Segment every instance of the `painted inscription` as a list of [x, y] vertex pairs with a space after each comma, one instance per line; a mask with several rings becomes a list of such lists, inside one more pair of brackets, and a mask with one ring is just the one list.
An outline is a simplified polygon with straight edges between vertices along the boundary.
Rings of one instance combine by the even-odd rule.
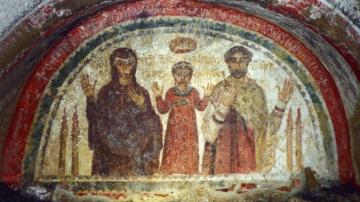
[[[194, 34], [183, 34], [190, 42], [183, 44], [170, 44], [180, 34], [164, 33], [157, 31], [145, 37], [136, 33], [121, 41], [116, 38], [104, 42], [88, 54], [76, 67], [79, 71], [73, 74], [72, 79], [58, 89], [62, 93], [56, 105], [51, 106], [55, 116], [44, 122], [48, 139], [42, 138], [41, 147], [43, 152], [39, 152], [36, 168], [35, 178], [44, 181], [51, 179], [61, 179], [68, 177], [100, 177], [108, 179], [117, 179], [125, 177], [164, 176], [178, 175], [191, 177], [197, 175], [212, 176], [235, 175], [243, 179], [266, 180], [287, 180], [292, 175], [299, 172], [306, 166], [310, 167], [325, 178], [331, 176], [326, 159], [317, 119], [312, 107], [307, 101], [309, 95], [300, 91], [301, 85], [295, 75], [288, 72], [288, 67], [270, 53], [246, 40], [233, 41], [206, 36], [200, 37]], [[291, 109], [297, 109], [295, 120]], [[316, 158], [310, 154], [315, 152], [319, 154]]]

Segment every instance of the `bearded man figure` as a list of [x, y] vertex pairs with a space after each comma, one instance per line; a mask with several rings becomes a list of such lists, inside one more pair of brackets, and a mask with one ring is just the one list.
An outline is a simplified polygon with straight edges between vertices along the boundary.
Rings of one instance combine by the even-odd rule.
[[279, 91], [277, 104], [271, 113], [269, 112], [264, 91], [255, 81], [247, 76], [248, 67], [252, 58], [252, 52], [241, 46], [235, 46], [226, 52], [224, 59], [227, 64], [230, 71], [231, 75], [216, 85], [211, 95], [209, 105], [205, 113], [202, 128], [205, 140], [206, 140], [202, 171], [209, 174], [247, 173], [256, 171], [261, 172], [269, 170], [274, 164], [275, 147], [276, 133], [279, 129], [286, 105], [291, 97], [293, 90], [293, 82], [290, 80], [286, 80], [283, 88]]
[[87, 99], [86, 114], [89, 124], [88, 140], [90, 149], [93, 151], [92, 174], [104, 176], [126, 176], [151, 175], [157, 171], [159, 164], [159, 154], [162, 147], [162, 125], [159, 117], [155, 112], [151, 104], [150, 98], [147, 90], [138, 84], [135, 76], [137, 64], [137, 58], [135, 53], [132, 49], [126, 48], [118, 48], [112, 52], [110, 57], [111, 73], [111, 80], [108, 84], [101, 88], [97, 100], [95, 97], [95, 83], [91, 85], [88, 75], [83, 75], [81, 81], [81, 85]]

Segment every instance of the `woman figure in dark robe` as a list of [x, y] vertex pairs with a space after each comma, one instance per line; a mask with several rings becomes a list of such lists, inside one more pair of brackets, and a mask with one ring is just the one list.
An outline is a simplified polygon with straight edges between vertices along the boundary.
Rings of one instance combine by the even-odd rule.
[[90, 149], [93, 150], [92, 175], [110, 176], [149, 175], [153, 174], [158, 168], [159, 153], [162, 147], [162, 125], [159, 117], [154, 111], [147, 90], [138, 84], [135, 77], [137, 62], [137, 58], [135, 53], [132, 49], [126, 48], [120, 48], [113, 51], [110, 57], [111, 71], [112, 81], [100, 89], [97, 100], [95, 97], [95, 83], [91, 85], [88, 75], [83, 75], [81, 79], [81, 86], [87, 98], [86, 116], [88, 120], [89, 124], [88, 140]]

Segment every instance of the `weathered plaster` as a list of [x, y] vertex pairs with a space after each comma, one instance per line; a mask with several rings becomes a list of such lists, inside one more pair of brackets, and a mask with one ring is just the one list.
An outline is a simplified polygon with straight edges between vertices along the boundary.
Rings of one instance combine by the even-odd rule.
[[353, 116], [351, 117], [350, 121], [351, 135], [352, 133], [351, 137], [352, 157], [356, 174], [356, 179], [358, 184], [360, 184], [360, 148], [358, 145], [358, 144], [360, 141], [360, 137], [359, 133], [360, 129], [360, 100], [357, 105], [356, 109]]
[[350, 19], [353, 23], [353, 24], [359, 28], [360, 28], [360, 1], [358, 0], [345, 0], [347, 1], [339, 0], [323, 0], [323, 1], [325, 5], [325, 1], [333, 7], [339, 10], [343, 13], [343, 15]]
[[359, 19], [360, 15], [360, 2], [357, 0], [345, 0], [347, 1], [339, 0], [276, 0], [277, 4], [283, 6], [298, 9], [300, 13], [306, 10], [310, 10], [309, 15], [304, 14], [305, 18], [307, 16], [313, 19], [319, 18], [322, 14], [331, 19], [336, 18], [336, 15], [339, 15], [358, 31], [359, 31], [360, 25]]
[[[109, 81], [109, 67], [107, 59], [112, 49], [127, 45], [137, 50], [139, 61], [137, 71], [137, 81], [147, 89], [151, 89], [151, 83], [158, 80], [168, 89], [174, 84], [169, 68], [178, 61], [189, 61], [196, 67], [192, 81], [192, 86], [199, 90], [209, 82], [218, 83], [224, 76], [229, 74], [226, 65], [222, 62], [225, 51], [232, 47], [234, 42], [223, 39], [216, 39], [210, 36], [210, 30], [195, 34], [191, 34], [190, 28], [185, 35], [196, 39], [199, 49], [194, 54], [178, 55], [171, 54], [167, 47], [170, 40], [180, 33], [170, 34], [174, 29], [157, 28], [146, 30], [146, 39], [137, 32], [126, 33], [125, 36], [120, 33], [113, 39], [106, 41], [93, 51], [77, 65], [77, 69], [82, 68], [81, 73], [73, 69], [75, 73], [66, 80], [63, 85], [58, 87], [60, 92], [53, 103], [46, 122], [40, 147], [43, 151], [39, 152], [36, 175], [43, 177], [56, 175], [57, 169], [56, 152], [59, 148], [58, 137], [60, 130], [59, 124], [65, 107], [68, 113], [72, 113], [76, 105], [81, 127], [81, 136], [85, 137], [82, 143], [83, 153], [81, 175], [90, 176], [92, 153], [87, 147], [87, 121], [85, 115], [85, 99], [79, 99], [79, 74], [87, 73], [92, 78], [97, 78], [97, 87], [106, 85]], [[333, 133], [332, 129], [320, 129], [319, 118], [315, 113], [315, 107], [311, 105], [307, 106], [306, 101], [311, 99], [302, 81], [297, 81], [299, 76], [285, 63], [278, 61], [276, 56], [250, 41], [243, 40], [234, 36], [230, 38], [237, 43], [249, 44], [254, 53], [254, 60], [249, 71], [249, 75], [256, 80], [265, 91], [269, 110], [275, 106], [277, 99], [277, 87], [282, 80], [289, 76], [297, 82], [300, 90], [293, 94], [289, 108], [302, 110], [304, 132], [304, 163], [306, 167], [310, 167], [318, 173], [319, 179], [328, 180], [337, 175], [337, 168], [332, 168], [336, 161], [336, 151], [331, 149], [336, 144], [323, 145], [323, 139], [328, 136], [322, 133], [329, 132]], [[242, 176], [238, 179], [248, 180], [252, 179], [256, 181], [273, 181], [286, 180], [290, 174], [286, 170], [281, 162], [285, 162], [285, 155], [281, 148], [285, 146], [285, 124], [279, 133], [279, 147], [277, 147], [277, 156], [278, 162], [271, 173], [265, 174], [259, 178], [258, 174]], [[202, 126], [203, 113], [198, 112], [197, 117], [197, 125]], [[200, 148], [200, 156], [202, 156], [204, 139], [200, 138], [199, 142]], [[160, 115], [164, 126], [167, 126], [167, 115]], [[153, 20], [143, 20], [147, 25], [151, 24]], [[208, 76], [204, 74], [213, 70], [213, 75]], [[203, 134], [199, 127], [198, 133], [201, 138]], [[152, 103], [155, 103], [155, 98], [151, 94]], [[334, 143], [334, 138], [332, 134], [329, 139]], [[131, 35], [127, 40], [123, 41], [122, 38]], [[268, 68], [264, 67], [264, 63], [272, 66]], [[146, 60], [150, 58], [154, 59], [152, 63]], [[46, 166], [39, 166], [42, 160]], [[200, 21], [203, 26], [207, 21]], [[91, 62], [85, 65], [83, 61]], [[156, 52], [160, 55], [151, 55]], [[71, 158], [69, 153], [67, 159]], [[317, 93], [310, 91], [311, 94]], [[42, 116], [38, 119], [43, 120]], [[314, 152], [318, 155], [313, 156]], [[186, 18], [181, 20], [185, 22]]]
[[[236, 1], [223, 1], [223, 3], [234, 7], [235, 8], [240, 8], [254, 15], [259, 15], [260, 12], [262, 17], [266, 16], [266, 18], [288, 30], [302, 40], [307, 46], [312, 48], [317, 55], [325, 65], [333, 76], [336, 81], [342, 95], [342, 100], [345, 104], [348, 117], [352, 115], [356, 101], [360, 95], [360, 84], [358, 80], [359, 75], [354, 74], [353, 69], [338, 53], [337, 50], [327, 43], [327, 41], [325, 40], [315, 32], [311, 30], [304, 30], [304, 27], [301, 23], [272, 12], [266, 12], [266, 9], [257, 7], [252, 7], [245, 3]], [[218, 1], [210, 1], [208, 2], [220, 2]]]
[[[357, 102], [359, 98], [359, 83], [360, 73], [358, 65], [360, 58], [359, 42], [358, 21], [359, 16], [355, 1], [349, 1], [349, 5], [340, 1], [333, 1], [330, 6], [325, 7], [326, 1], [320, 1], [324, 4], [312, 4], [306, 1], [288, 1], [278, 1], [279, 5], [283, 5], [287, 7], [302, 7], [301, 17], [288, 18], [277, 12], [269, 12], [267, 3], [253, 3], [233, 1], [212, 1], [218, 3], [227, 4], [270, 21], [289, 31], [317, 56], [335, 81], [348, 118], [352, 117], [350, 123], [352, 127], [352, 135], [351, 144], [356, 145], [359, 141], [355, 133], [358, 116], [356, 109], [359, 109]], [[25, 82], [33, 70], [35, 65], [52, 45], [60, 42], [60, 39], [87, 17], [111, 5], [116, 1], [63, 1], [36, 7], [39, 12], [30, 14], [25, 22], [20, 20], [15, 34], [6, 36], [3, 41], [0, 52], [4, 52], [5, 57], [0, 58], [0, 65], [7, 68], [1, 68], [0, 85], [0, 94], [3, 98], [0, 102], [0, 113], [2, 117], [0, 121], [0, 134], [5, 134], [16, 106], [15, 100], [20, 96]], [[359, 171], [356, 153], [356, 149], [353, 145], [353, 159], [355, 168]], [[39, 75], [36, 79], [48, 79]], [[329, 81], [325, 79], [323, 81], [325, 86]], [[36, 40], [38, 44], [30, 47]], [[81, 8], [90, 8], [83, 12]], [[359, 175], [357, 171], [357, 179], [359, 184]]]
[[[271, 33], [266, 32], [266, 29], [260, 29], [264, 26], [253, 26], [249, 24], [245, 24], [250, 29], [255, 30], [261, 32], [266, 35], [270, 33], [269, 37], [281, 44], [289, 49], [289, 51], [296, 55], [300, 54], [299, 57], [312, 73], [321, 88], [323, 95], [326, 95], [328, 109], [332, 111], [331, 113], [334, 114], [336, 110], [340, 110], [339, 113], [336, 113], [336, 116], [332, 116], [333, 124], [338, 126], [334, 126], [339, 133], [337, 133], [337, 141], [344, 141], [342, 145], [346, 144], [347, 138], [341, 138], [342, 135], [346, 135], [347, 126], [341, 124], [346, 124], [345, 117], [339, 119], [339, 115], [343, 116], [343, 109], [337, 107], [335, 108], [334, 104], [329, 103], [339, 102], [336, 88], [330, 89], [328, 88], [335, 87], [332, 80], [317, 59], [306, 49], [300, 47], [304, 47], [304, 46], [298, 43], [294, 42], [294, 38], [287, 34], [283, 34], [281, 35], [292, 41], [289, 45], [288, 41], [278, 37], [279, 33], [269, 32]], [[60, 44], [58, 44], [58, 47], [51, 52], [56, 55], [48, 55], [43, 64], [42, 68], [46, 68], [44, 74], [49, 70], [47, 62], [50, 62], [57, 67], [61, 62], [58, 60], [63, 60], [64, 54], [71, 50], [64, 47]], [[29, 93], [34, 94], [34, 88], [39, 87], [44, 85], [44, 83], [37, 85], [33, 83], [29, 83], [36, 86], [27, 86], [27, 92], [23, 95], [23, 99], [21, 102], [25, 104], [29, 101], [36, 103], [35, 96], [33, 100], [27, 100], [27, 98], [31, 96]], [[30, 116], [24, 116], [20, 114], [25, 113], [29, 115], [33, 113], [34, 108], [32, 107], [31, 109], [23, 111], [24, 110], [19, 110], [17, 114], [18, 120], [22, 120], [21, 122], [26, 121], [23, 119], [31, 119], [32, 115]], [[78, 33], [80, 38], [76, 37], [74, 38], [83, 40], [88, 37], [90, 33], [86, 30], [84, 34], [84, 29], [80, 27], [74, 30], [73, 34]], [[95, 27], [88, 24], [86, 27], [90, 28], [93, 33], [102, 28], [97, 26], [106, 26], [109, 24], [100, 23]], [[25, 125], [21, 130], [23, 136], [27, 135], [27, 131], [29, 127]], [[341, 155], [347, 155], [345, 150], [349, 147], [338, 147], [346, 153], [341, 152]], [[348, 163], [345, 156], [340, 158], [340, 160], [346, 163], [341, 165], [344, 165]], [[215, 15], [212, 17], [218, 18], [221, 16], [216, 16], [216, 12], [212, 13], [207, 12], [207, 15]], [[332, 83], [324, 83], [322, 79], [324, 75], [329, 79], [325, 80]], [[21, 128], [16, 128], [16, 125], [13, 125], [12, 133], [16, 131]], [[343, 173], [345, 178], [350, 177], [347, 172], [340, 172]], [[108, 15], [98, 16], [101, 19], [109, 17]], [[36, 75], [36, 78], [44, 78], [44, 76]], [[88, 23], [96, 23], [96, 21], [89, 20]], [[40, 88], [37, 96], [41, 96], [41, 90]], [[266, 22], [259, 19], [258, 20], [259, 23], [264, 23]], [[73, 41], [72, 39], [71, 43], [79, 43], [79, 41]], [[10, 143], [14, 144], [13, 140], [9, 139]], [[277, 28], [273, 27], [271, 30], [278, 30]], [[350, 169], [350, 167], [345, 166], [344, 169]], [[229, 20], [234, 20], [237, 18], [229, 18]], [[30, 106], [36, 106], [36, 104], [30, 104]], [[251, 18], [252, 20], [256, 20], [258, 18]], [[38, 82], [45, 82], [41, 80], [36, 81]], [[11, 172], [16, 172], [13, 168]], [[298, 45], [290, 45], [294, 43]], [[61, 42], [66, 44], [66, 41]], [[16, 135], [11, 138], [16, 138]], [[184, 10], [178, 12], [184, 12]], [[257, 21], [253, 21], [254, 24]], [[269, 25], [269, 26], [276, 26], [274, 25]], [[96, 27], [96, 30], [92, 29]], [[322, 69], [320, 74], [320, 68]], [[9, 177], [12, 178], [11, 174]], [[59, 54], [55, 54], [58, 52]], [[300, 52], [299, 47], [301, 50]]]
[[32, 12], [38, 9], [38, 6], [42, 3], [48, 2], [49, 1], [39, 0], [12, 0], [14, 1], [1, 0], [0, 3], [1, 4], [0, 11], [0, 38], [10, 31], [16, 24], [16, 23], [21, 21], [24, 17], [28, 15]]

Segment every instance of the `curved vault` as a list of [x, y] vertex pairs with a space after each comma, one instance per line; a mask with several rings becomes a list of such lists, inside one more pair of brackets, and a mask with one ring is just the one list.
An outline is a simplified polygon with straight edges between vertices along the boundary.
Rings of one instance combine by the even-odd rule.
[[[194, 64], [195, 70], [192, 85], [198, 89], [209, 81], [216, 83], [229, 74], [222, 58], [228, 48], [241, 44], [253, 52], [255, 58], [248, 73], [265, 91], [269, 112], [276, 103], [276, 89], [289, 77], [296, 83], [295, 91], [287, 108], [279, 131], [276, 152], [277, 163], [271, 172], [208, 177], [195, 175], [199, 181], [208, 180], [233, 180], [260, 183], [267, 181], [288, 181], [298, 172], [286, 170], [285, 134], [288, 123], [286, 119], [292, 109], [293, 116], [300, 116], [303, 123], [303, 164], [318, 172], [318, 176], [324, 183], [339, 179], [345, 182], [354, 181], [354, 174], [350, 150], [348, 119], [352, 114], [358, 95], [359, 83], [351, 68], [342, 57], [314, 32], [307, 30], [300, 34], [298, 30], [289, 28], [299, 25], [294, 22], [283, 21], [281, 27], [266, 19], [241, 10], [197, 2], [159, 2], [150, 0], [115, 5], [87, 18], [54, 44], [37, 64], [22, 93], [4, 146], [2, 179], [8, 183], [23, 184], [41, 183], [45, 184], [63, 181], [57, 175], [57, 163], [53, 160], [59, 157], [58, 141], [65, 110], [67, 111], [70, 129], [73, 121], [69, 121], [76, 108], [81, 128], [80, 137], [85, 141], [80, 144], [80, 158], [85, 160], [80, 161], [80, 173], [84, 177], [72, 179], [86, 187], [93, 180], [106, 185], [109, 181], [118, 182], [118, 186], [122, 186], [124, 181], [133, 183], [137, 181], [162, 182], [178, 178], [171, 176], [161, 176], [155, 179], [99, 178], [91, 177], [91, 153], [87, 148], [86, 140], [88, 127], [85, 115], [85, 97], [82, 93], [79, 83], [79, 75], [90, 72], [93, 78], [99, 77], [98, 89], [109, 81], [109, 67], [108, 60], [110, 52], [121, 45], [135, 49], [139, 57], [139, 65], [137, 75], [140, 84], [150, 91], [150, 83], [160, 79], [165, 85], [165, 89], [173, 85], [170, 70], [171, 65], [180, 60], [188, 60]], [[197, 40], [197, 50], [188, 54], [174, 54], [167, 48], [170, 40], [179, 36], [190, 37]], [[200, 157], [203, 151], [201, 144], [203, 140], [200, 128], [203, 114], [197, 113], [200, 141]], [[186, 183], [194, 179], [194, 176], [186, 176], [181, 179]], [[167, 115], [162, 116], [163, 126], [166, 127]], [[66, 172], [70, 175], [70, 162]], [[67, 158], [72, 158], [69, 151]], [[153, 95], [152, 103], [156, 102]]]

